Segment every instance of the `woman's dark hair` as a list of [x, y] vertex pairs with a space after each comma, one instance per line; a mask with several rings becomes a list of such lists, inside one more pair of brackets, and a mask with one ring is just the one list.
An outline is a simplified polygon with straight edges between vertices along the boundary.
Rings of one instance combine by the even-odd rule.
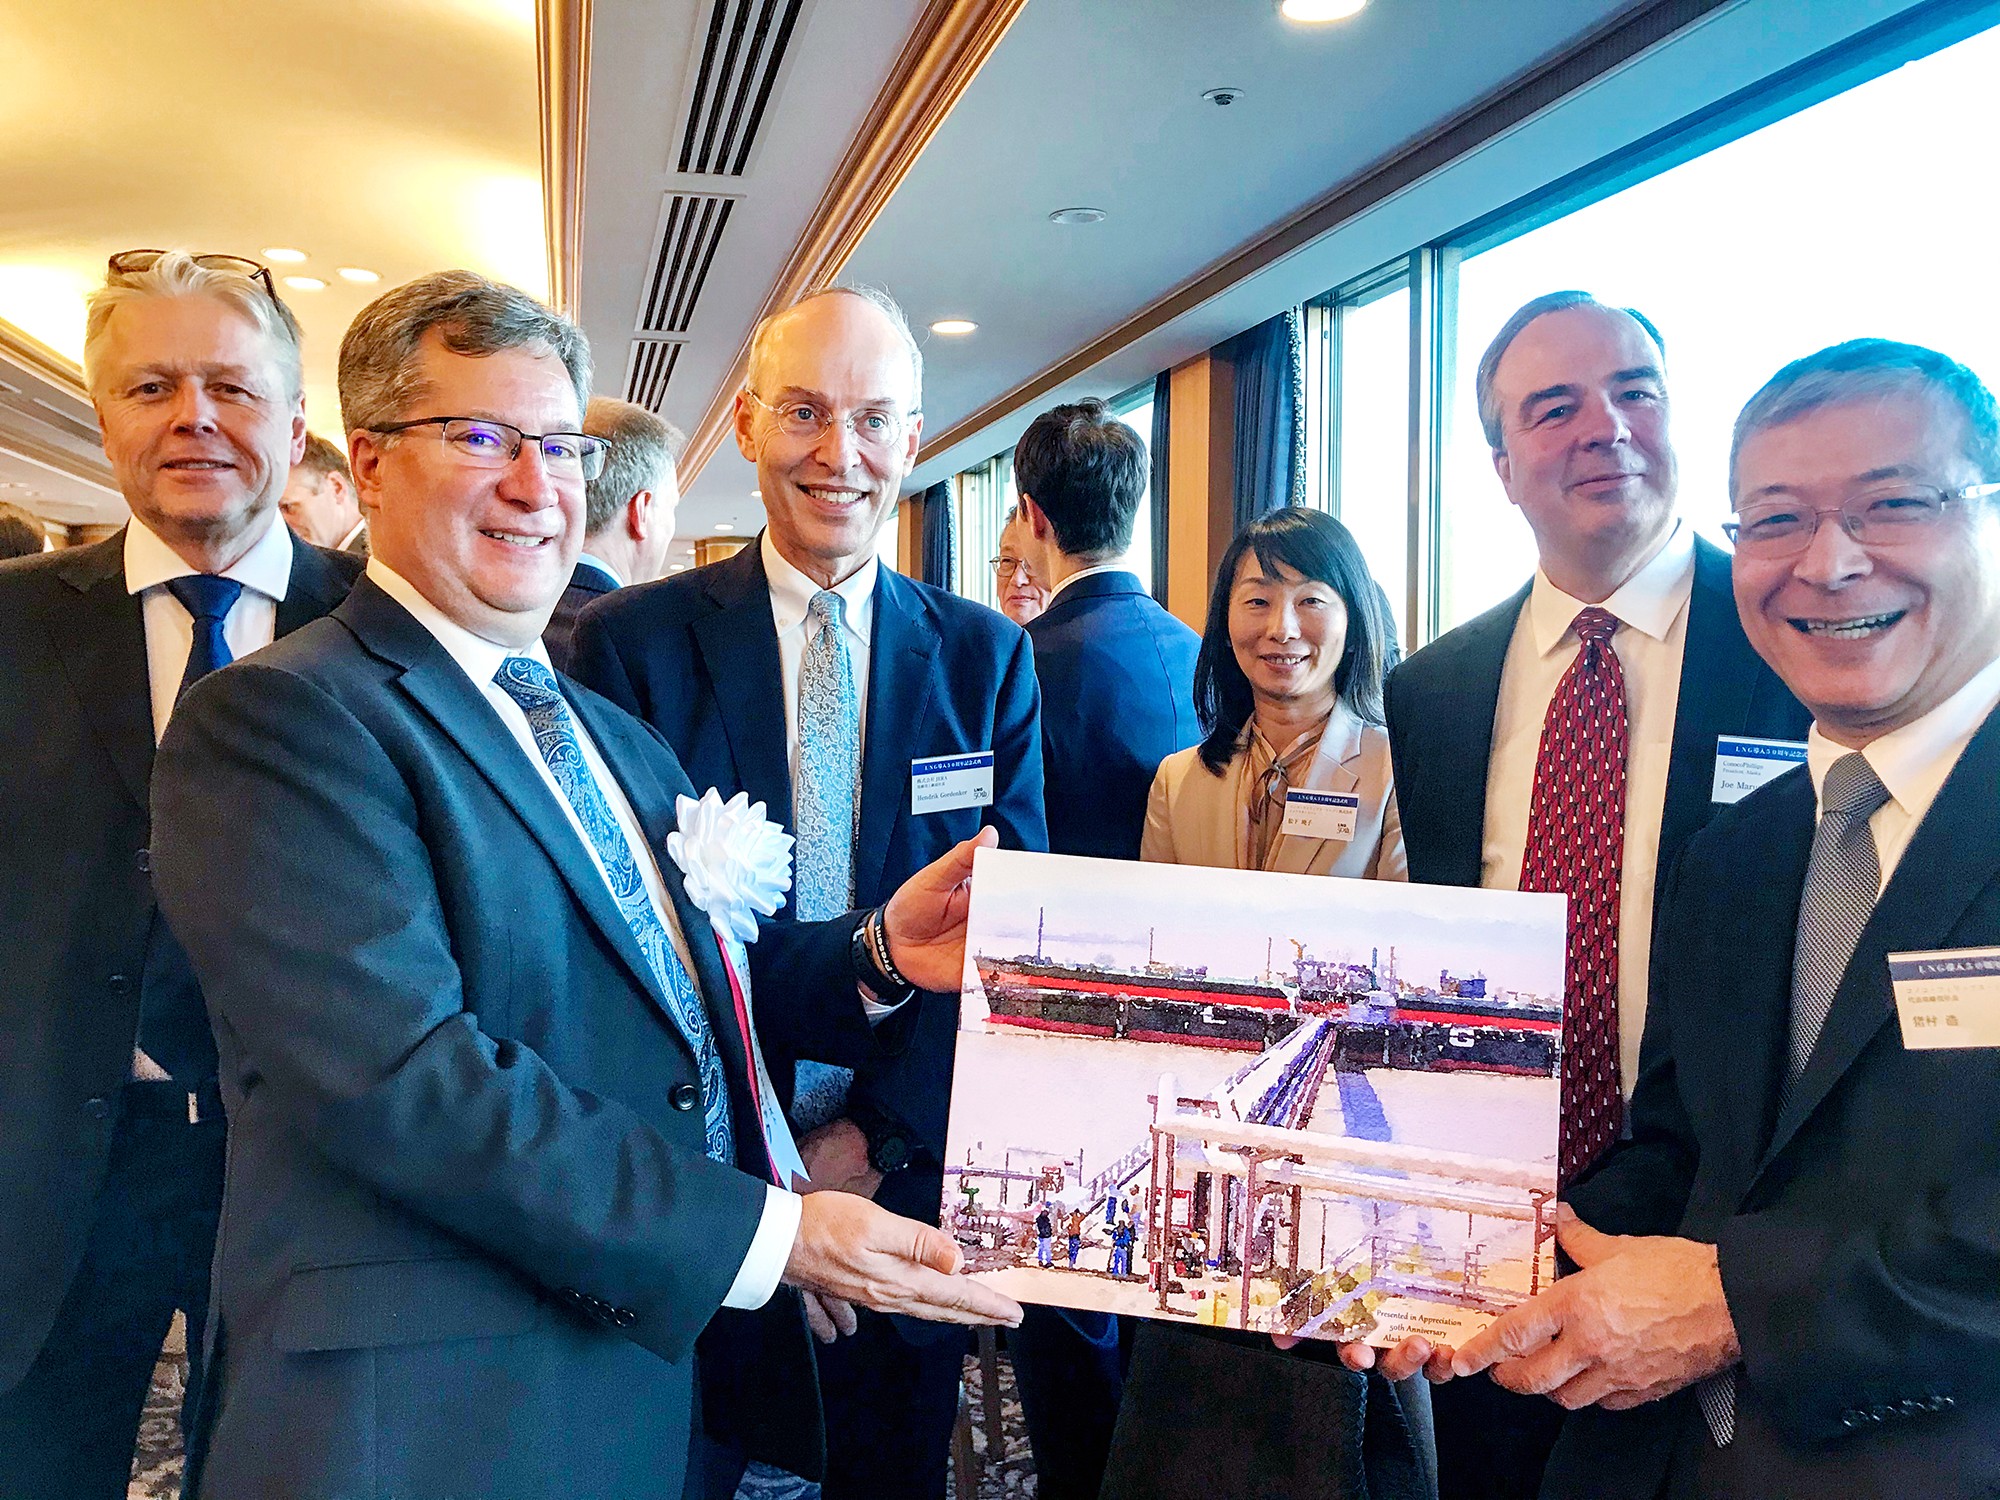
[[1393, 638], [1385, 593], [1373, 577], [1351, 532], [1331, 515], [1301, 507], [1285, 507], [1256, 518], [1234, 538], [1222, 558], [1215, 580], [1193, 679], [1194, 702], [1206, 735], [1199, 748], [1200, 759], [1213, 774], [1223, 774], [1254, 707], [1253, 691], [1235, 656], [1228, 629], [1230, 595], [1243, 557], [1252, 551], [1271, 576], [1279, 563], [1306, 578], [1329, 585], [1341, 599], [1347, 615], [1344, 649], [1333, 680], [1337, 698], [1365, 723], [1383, 723], [1383, 682]]

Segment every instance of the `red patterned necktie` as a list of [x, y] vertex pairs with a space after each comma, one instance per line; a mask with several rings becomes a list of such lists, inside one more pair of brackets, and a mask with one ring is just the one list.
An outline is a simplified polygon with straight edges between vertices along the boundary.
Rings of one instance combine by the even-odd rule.
[[1571, 626], [1581, 643], [1578, 655], [1559, 683], [1547, 711], [1537, 757], [1528, 834], [1519, 889], [1568, 895], [1565, 1027], [1561, 1085], [1560, 1183], [1565, 1187], [1618, 1136], [1622, 1122], [1619, 1057], [1618, 944], [1628, 737], [1624, 674], [1611, 642], [1618, 620], [1600, 607], [1582, 609]]

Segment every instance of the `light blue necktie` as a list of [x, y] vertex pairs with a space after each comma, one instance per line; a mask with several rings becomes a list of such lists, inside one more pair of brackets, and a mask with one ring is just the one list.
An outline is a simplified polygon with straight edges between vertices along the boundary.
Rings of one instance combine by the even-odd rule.
[[512, 656], [503, 661], [493, 680], [521, 707], [530, 724], [537, 747], [578, 818], [602, 866], [619, 909], [668, 1000], [670, 1014], [695, 1053], [701, 1078], [707, 1154], [718, 1162], [735, 1163], [728, 1091], [722, 1065], [701, 999], [647, 891], [630, 846], [583, 755], [568, 708], [551, 670], [531, 657]]
[[[798, 758], [794, 801], [796, 829], [795, 914], [800, 921], [826, 920], [851, 909], [853, 890], [853, 854], [858, 821], [860, 764], [859, 692], [845, 631], [843, 598], [828, 589], [815, 593], [808, 607], [808, 636], [802, 656], [799, 681]], [[852, 1079], [852, 1070], [803, 1060], [796, 1065], [792, 1121], [808, 1131], [841, 1114]]]

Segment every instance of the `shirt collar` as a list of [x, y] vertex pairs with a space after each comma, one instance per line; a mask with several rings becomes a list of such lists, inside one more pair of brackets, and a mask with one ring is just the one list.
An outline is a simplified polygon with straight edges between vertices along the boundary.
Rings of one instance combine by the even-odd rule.
[[[1874, 740], [1861, 752], [1895, 802], [1908, 815], [1917, 819], [1927, 810], [1974, 733], [2000, 703], [2000, 658], [1995, 658], [1946, 701], [1918, 719]], [[1816, 722], [1807, 736], [1807, 759], [1817, 802], [1831, 766], [1850, 751], [1824, 736]]]
[[334, 550], [344, 551], [351, 546], [365, 530], [367, 525], [366, 517], [357, 521], [345, 536], [339, 541]]
[[1129, 572], [1121, 560], [1089, 567], [1069, 575], [1053, 586], [1048, 603], [1053, 603], [1055, 598], [1065, 589], [1077, 581], [1099, 574], [1118, 572]]
[[598, 570], [611, 580], [614, 587], [624, 588], [625, 581], [615, 568], [600, 558], [587, 552], [579, 553], [578, 562]]
[[[821, 591], [820, 585], [781, 556], [766, 530], [758, 542], [771, 598], [775, 628], [780, 636], [804, 624], [812, 597]], [[831, 588], [843, 600], [845, 622], [852, 635], [864, 644], [870, 639], [874, 595], [880, 568], [879, 559], [871, 555], [860, 569]]]
[[[1656, 640], [1664, 641], [1691, 597], [1694, 566], [1694, 537], [1689, 527], [1679, 520], [1654, 556], [1599, 606], [1626, 625]], [[1538, 566], [1527, 610], [1537, 654], [1547, 656], [1563, 643], [1577, 614], [1587, 606], [1553, 584]]]
[[[289, 528], [279, 523], [275, 507], [267, 514], [264, 533], [238, 561], [220, 574], [280, 603], [286, 598], [292, 566], [293, 545]], [[127, 527], [123, 557], [127, 593], [135, 594], [201, 571], [189, 565], [164, 541], [135, 517]]]
[[525, 647], [510, 647], [475, 634], [449, 618], [410, 583], [377, 557], [370, 557], [365, 575], [413, 616], [433, 636], [471, 680], [475, 687], [483, 690], [492, 683], [503, 662], [512, 656], [529, 656], [547, 667], [552, 665], [539, 636]]

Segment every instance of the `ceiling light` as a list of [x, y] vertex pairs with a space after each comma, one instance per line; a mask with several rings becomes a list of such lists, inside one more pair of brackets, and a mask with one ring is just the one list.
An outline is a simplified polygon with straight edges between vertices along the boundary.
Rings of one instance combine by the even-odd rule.
[[291, 264], [304, 262], [308, 258], [306, 252], [298, 249], [285, 247], [266, 247], [261, 252], [265, 260], [275, 263]]
[[326, 289], [327, 282], [318, 278], [307, 276], [288, 276], [281, 279], [286, 288], [302, 291], [316, 291]]
[[733, 532], [735, 528], [733, 523], [717, 523], [713, 529], [719, 533], [728, 533]]
[[1203, 100], [1224, 108], [1231, 106], [1242, 98], [1245, 92], [1242, 88], [1234, 86], [1222, 86], [1204, 91], [1201, 96]]
[[373, 284], [379, 282], [381, 278], [379, 273], [369, 269], [359, 267], [343, 266], [338, 268], [337, 273], [344, 281], [357, 284]]
[[962, 318], [948, 318], [935, 321], [929, 326], [932, 332], [942, 335], [965, 335], [977, 330], [978, 325], [973, 321]]
[[668, 569], [668, 573], [678, 573], [687, 570], [688, 565], [677, 563], [671, 565]]
[[1279, 11], [1286, 19], [1303, 23], [1320, 23], [1349, 18], [1357, 14], [1364, 8], [1366, 0], [1280, 0]]
[[1102, 222], [1107, 216], [1106, 211], [1099, 208], [1089, 207], [1071, 207], [1054, 210], [1047, 216], [1051, 222], [1061, 225], [1087, 225]]

